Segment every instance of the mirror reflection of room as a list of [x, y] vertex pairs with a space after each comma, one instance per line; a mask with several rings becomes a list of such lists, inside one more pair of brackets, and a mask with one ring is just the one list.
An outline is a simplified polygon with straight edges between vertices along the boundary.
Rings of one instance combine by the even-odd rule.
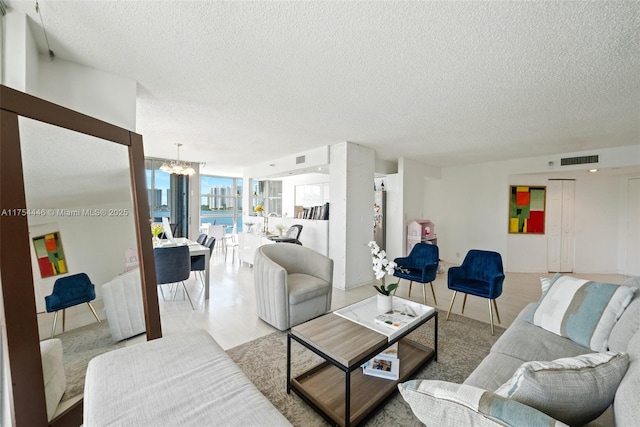
[[123, 334], [118, 313], [123, 298], [136, 301], [142, 311], [138, 256], [129, 170], [128, 150], [125, 146], [21, 117], [19, 121], [32, 266], [39, 334], [43, 361], [49, 352], [53, 361], [61, 355], [65, 375], [56, 371], [56, 366], [43, 366], [49, 420], [82, 396], [87, 362], [98, 354], [126, 345], [128, 339], [144, 339], [144, 317], [129, 325], [129, 331]]

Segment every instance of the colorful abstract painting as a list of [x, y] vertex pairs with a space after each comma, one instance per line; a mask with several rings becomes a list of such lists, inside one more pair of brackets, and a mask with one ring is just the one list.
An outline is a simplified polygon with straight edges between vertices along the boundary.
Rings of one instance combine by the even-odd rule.
[[59, 232], [53, 232], [39, 237], [33, 238], [33, 242], [41, 277], [44, 278], [66, 273], [67, 273], [67, 269], [60, 237]]
[[546, 187], [522, 186], [510, 186], [510, 205], [509, 228], [509, 233], [526, 234], [544, 234], [545, 228], [545, 199]]

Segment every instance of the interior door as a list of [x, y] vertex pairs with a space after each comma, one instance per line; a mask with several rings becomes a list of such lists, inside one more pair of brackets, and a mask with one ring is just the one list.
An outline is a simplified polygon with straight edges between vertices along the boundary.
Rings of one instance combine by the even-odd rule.
[[574, 214], [575, 180], [549, 180], [547, 188], [547, 222], [548, 272], [573, 272], [574, 262]]
[[628, 187], [627, 198], [628, 202], [627, 217], [627, 235], [626, 251], [627, 255], [626, 259], [625, 274], [631, 276], [640, 276], [640, 178], [632, 178], [628, 180]]

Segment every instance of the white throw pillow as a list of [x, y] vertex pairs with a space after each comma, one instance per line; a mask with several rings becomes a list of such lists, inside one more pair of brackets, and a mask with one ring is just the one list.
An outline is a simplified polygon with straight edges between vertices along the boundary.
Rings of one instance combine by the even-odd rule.
[[594, 282], [563, 275], [556, 275], [551, 281], [551, 286], [542, 296], [537, 305], [531, 312], [527, 320], [536, 325], [556, 334], [570, 339], [578, 344], [596, 351], [606, 351], [608, 347], [608, 338], [615, 324], [631, 301], [636, 290], [636, 287]]
[[611, 405], [618, 387], [628, 368], [629, 360], [627, 353], [605, 352], [607, 353], [593, 353], [547, 362], [540, 361], [526, 362], [515, 372], [511, 379], [495, 391], [496, 394], [528, 405], [570, 425], [582, 425], [595, 419]]
[[413, 380], [398, 384], [399, 391], [418, 419], [428, 426], [441, 426], [445, 425], [466, 426], [523, 426], [527, 425], [554, 426], [566, 425], [555, 420], [536, 409], [476, 387], [440, 381], [422, 380]]

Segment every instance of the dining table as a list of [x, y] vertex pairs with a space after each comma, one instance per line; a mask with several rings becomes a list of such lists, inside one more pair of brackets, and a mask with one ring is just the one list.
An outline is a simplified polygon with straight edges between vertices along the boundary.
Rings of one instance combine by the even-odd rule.
[[169, 240], [161, 240], [160, 246], [173, 245], [188, 245], [190, 256], [193, 257], [204, 255], [205, 259], [205, 270], [204, 274], [205, 280], [204, 292], [205, 300], [209, 299], [210, 261], [211, 252], [209, 248], [189, 239], [181, 237], [175, 237], [171, 243]]

